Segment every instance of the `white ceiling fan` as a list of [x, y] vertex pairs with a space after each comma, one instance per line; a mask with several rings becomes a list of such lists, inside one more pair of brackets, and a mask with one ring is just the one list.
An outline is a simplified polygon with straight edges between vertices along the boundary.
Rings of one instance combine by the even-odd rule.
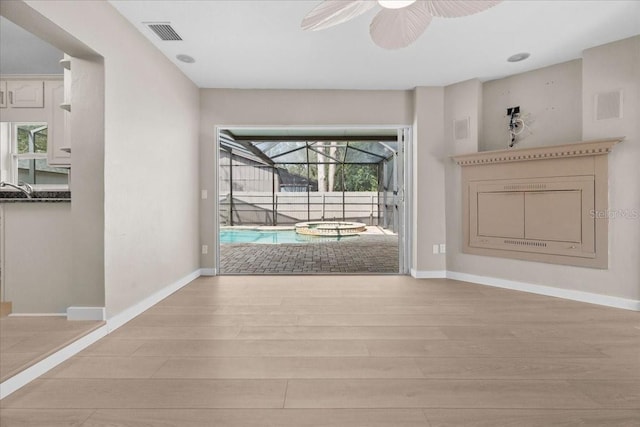
[[405, 47], [414, 42], [428, 27], [433, 17], [442, 17], [446, 18], [467, 16], [483, 11], [501, 2], [501, 0], [358, 0], [325, 0], [306, 15], [301, 24], [302, 29], [315, 31], [331, 27], [348, 21], [364, 13], [377, 6], [382, 7], [370, 24], [370, 35], [375, 44], [386, 49], [397, 49]]

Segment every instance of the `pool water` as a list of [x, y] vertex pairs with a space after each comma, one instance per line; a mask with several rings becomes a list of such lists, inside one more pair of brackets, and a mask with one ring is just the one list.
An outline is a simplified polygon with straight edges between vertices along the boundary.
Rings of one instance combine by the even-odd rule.
[[249, 229], [237, 230], [222, 229], [220, 232], [220, 244], [248, 243], [265, 244], [282, 244], [318, 242], [335, 241], [343, 239], [348, 237], [323, 237], [303, 235], [298, 234], [293, 230], [253, 230]]

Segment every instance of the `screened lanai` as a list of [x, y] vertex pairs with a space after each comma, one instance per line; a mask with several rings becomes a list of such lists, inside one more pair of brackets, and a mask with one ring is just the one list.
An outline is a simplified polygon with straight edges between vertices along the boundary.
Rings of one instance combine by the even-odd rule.
[[338, 136], [239, 136], [229, 132], [222, 132], [220, 139], [220, 178], [219, 182], [220, 198], [220, 224], [229, 226], [250, 225], [288, 225], [303, 221], [351, 220], [396, 230], [397, 226], [394, 216], [394, 189], [397, 185], [396, 166], [398, 151], [397, 134], [350, 137]]
[[[399, 273], [399, 232], [401, 218], [398, 191], [402, 172], [397, 129], [387, 129], [383, 132], [353, 135], [318, 133], [312, 135], [280, 133], [265, 130], [260, 135], [243, 132], [222, 131], [219, 136], [219, 231], [220, 251], [219, 270], [221, 274], [256, 274]], [[365, 225], [364, 230], [356, 235], [332, 238], [298, 234], [295, 225], [303, 222], [338, 223], [344, 222]]]

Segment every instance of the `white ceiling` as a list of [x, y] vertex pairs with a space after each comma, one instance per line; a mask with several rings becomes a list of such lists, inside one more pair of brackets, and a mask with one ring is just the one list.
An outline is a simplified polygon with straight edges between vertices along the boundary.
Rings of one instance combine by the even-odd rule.
[[63, 58], [63, 53], [46, 42], [5, 18], [0, 16], [0, 74], [62, 74], [63, 69], [59, 62]]
[[[388, 51], [375, 46], [369, 37], [368, 26], [377, 8], [347, 23], [319, 32], [305, 32], [300, 29], [300, 21], [320, 0], [206, 1], [191, 1], [111, 0], [112, 4], [200, 87], [233, 88], [358, 89], [408, 89], [418, 86], [442, 86], [476, 77], [482, 80], [490, 80], [578, 58], [584, 49], [640, 34], [640, 1], [593, 0], [589, 1], [506, 1], [482, 13], [462, 18], [435, 18], [428, 29], [417, 42], [402, 50]], [[148, 21], [169, 21], [184, 41], [162, 42], [141, 23]], [[506, 63], [507, 56], [523, 51], [530, 52], [532, 57], [522, 63]], [[196, 59], [195, 64], [184, 64], [175, 59], [176, 54], [188, 54]]]

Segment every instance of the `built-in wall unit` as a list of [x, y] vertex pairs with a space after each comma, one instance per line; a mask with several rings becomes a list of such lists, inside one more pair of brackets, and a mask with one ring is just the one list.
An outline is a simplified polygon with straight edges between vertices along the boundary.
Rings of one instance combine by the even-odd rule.
[[526, 149], [501, 150], [454, 156], [456, 163], [462, 167], [462, 185], [463, 249], [464, 253], [582, 266], [608, 268], [608, 219], [596, 213], [608, 210], [608, 162], [606, 156], [622, 138], [606, 140]]
[[640, 37], [636, 36], [585, 50], [581, 58], [486, 82], [470, 81], [448, 86], [445, 107], [450, 159], [447, 168], [447, 268], [449, 277], [640, 311], [639, 226], [640, 213], [639, 188], [640, 132], [638, 128], [640, 71]]

